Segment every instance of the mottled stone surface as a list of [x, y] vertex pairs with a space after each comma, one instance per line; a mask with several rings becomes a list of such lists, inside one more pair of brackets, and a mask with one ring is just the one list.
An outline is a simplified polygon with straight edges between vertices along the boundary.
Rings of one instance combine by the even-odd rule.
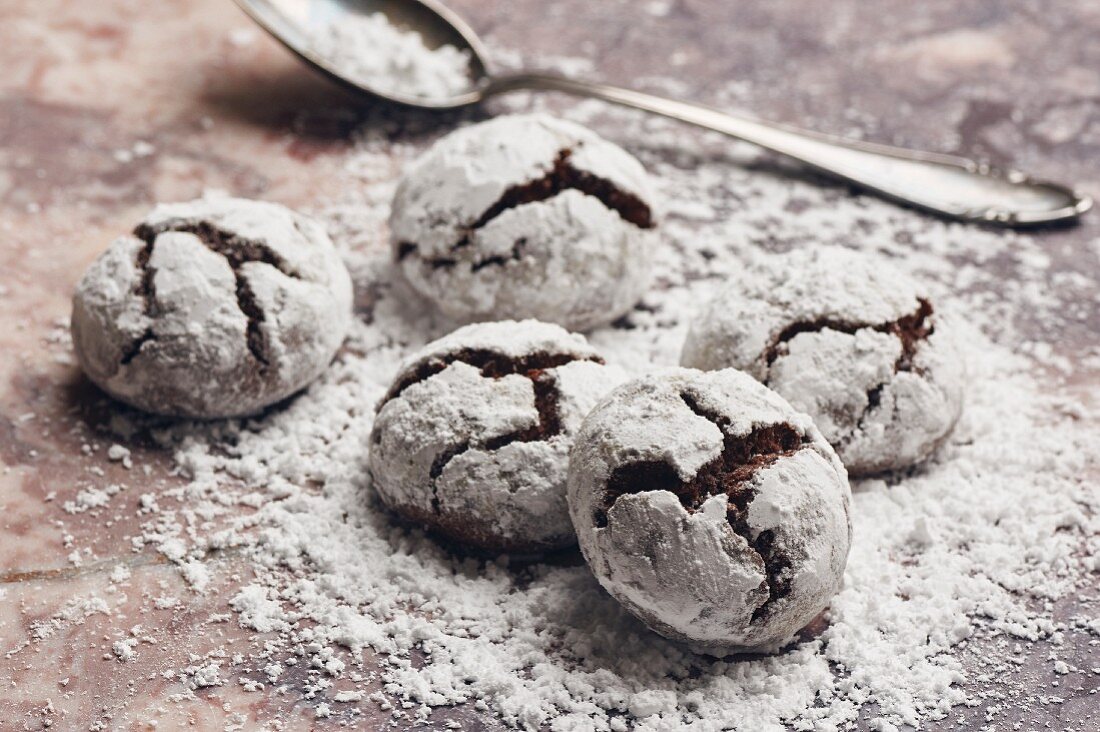
[[[163, 728], [257, 727], [279, 719], [286, 727], [322, 725], [300, 698], [306, 670], [283, 675], [288, 691], [245, 692], [235, 681], [218, 687], [197, 684], [210, 669], [164, 679], [162, 669], [187, 669], [190, 656], [218, 648], [247, 650], [248, 639], [227, 616], [227, 601], [249, 570], [229, 553], [207, 557], [211, 582], [201, 595], [185, 585], [176, 569], [130, 540], [141, 533], [138, 496], [179, 486], [167, 454], [139, 438], [132, 443], [134, 469], [106, 460], [108, 441], [95, 428], [108, 415], [100, 394], [78, 375], [65, 341], [71, 289], [87, 263], [155, 201], [190, 199], [209, 187], [305, 207], [345, 185], [339, 169], [360, 110], [353, 99], [306, 71], [267, 38], [249, 36], [248, 22], [228, 0], [0, 2], [0, 325], [0, 648], [0, 728], [86, 729], [96, 721], [127, 730], [157, 719]], [[997, 0], [860, 3], [856, 2], [677, 0], [634, 2], [464, 0], [456, 3], [492, 44], [544, 55], [588, 56], [603, 77], [829, 132], [989, 158], [1100, 193], [1100, 6], [1092, 0]], [[1096, 673], [1056, 688], [1040, 644], [1024, 656], [1012, 681], [1016, 703], [995, 716], [1000, 728], [1081, 726], [1096, 708]], [[1010, 314], [1029, 336], [1071, 359], [1067, 385], [1085, 395], [1097, 389], [1100, 307], [1095, 299], [1061, 324], [1033, 323], [1025, 311]], [[1069, 273], [1096, 280], [1100, 217], [1092, 215], [1081, 226], [1047, 231], [1052, 278]], [[126, 485], [107, 506], [74, 515], [62, 509], [80, 488]], [[931, 729], [983, 729], [986, 708], [958, 709]], [[1080, 668], [1100, 667], [1088, 637], [1070, 639]], [[456, 715], [472, 729], [495, 729], [497, 724], [457, 710], [432, 716], [437, 722]], [[976, 670], [989, 653], [1012, 654], [1012, 647], [970, 648], [962, 656]], [[386, 715], [365, 702], [357, 715], [334, 717], [366, 725]], [[120, 663], [114, 643], [131, 639], [134, 660]], [[1054, 609], [1056, 619], [1080, 612], [1071, 598]], [[673, 89], [656, 79], [683, 78]]]

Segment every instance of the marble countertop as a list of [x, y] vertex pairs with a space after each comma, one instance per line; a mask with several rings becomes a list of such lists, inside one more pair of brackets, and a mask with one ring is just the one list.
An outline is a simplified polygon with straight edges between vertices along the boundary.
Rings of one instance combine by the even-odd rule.
[[[216, 646], [246, 652], [249, 640], [233, 623], [216, 622], [245, 569], [231, 554], [210, 558], [211, 591], [196, 595], [159, 553], [135, 550], [126, 537], [140, 533], [132, 510], [111, 521], [66, 513], [54, 496], [67, 496], [76, 476], [104, 487], [133, 477], [122, 463], [105, 461], [97, 426], [105, 417], [102, 401], [58, 343], [64, 343], [72, 287], [87, 264], [155, 201], [188, 199], [211, 187], [303, 206], [339, 191], [341, 165], [360, 109], [358, 101], [306, 70], [271, 40], [258, 34], [229, 0], [0, 2], [0, 232], [0, 647], [0, 728], [142, 728], [140, 720], [158, 719], [161, 729], [254, 727], [276, 718], [288, 728], [322, 725], [294, 694], [252, 693], [230, 684], [179, 700], [180, 683], [158, 674]], [[834, 2], [689, 0], [629, 2], [463, 0], [453, 3], [488, 40], [538, 56], [586, 56], [607, 80], [646, 87], [652, 77], [683, 78], [683, 97], [747, 110], [764, 118], [868, 139], [983, 158], [1100, 193], [1100, 5], [1090, 0], [998, 0], [862, 3], [852, 0]], [[1054, 692], [1049, 668], [1022, 664], [1013, 678], [1018, 697], [996, 715], [997, 728], [1068, 728], [1093, 718], [1099, 674], [1057, 692], [1062, 704], [1041, 703]], [[1032, 322], [1027, 311], [1012, 314], [1025, 337], [1046, 343], [1074, 364], [1064, 383], [1085, 394], [1100, 385], [1096, 354], [1100, 346], [1100, 297], [1082, 305], [1087, 315], [1057, 324]], [[1100, 278], [1100, 214], [1079, 224], [1037, 233], [1049, 241], [1053, 271]], [[131, 664], [119, 664], [108, 639], [137, 622], [167, 632], [173, 640]], [[71, 601], [105, 585], [119, 566], [128, 568], [127, 613], [110, 614]], [[170, 456], [139, 441], [129, 446], [152, 486], [174, 485]], [[985, 729], [987, 708], [960, 708], [928, 729]], [[1100, 668], [1096, 642], [1074, 638], [1076, 666]], [[469, 729], [496, 729], [499, 723], [456, 710]], [[1076, 607], [1070, 597], [1054, 614], [1068, 617]], [[1085, 586], [1093, 595], [1100, 587], [1095, 573]]]

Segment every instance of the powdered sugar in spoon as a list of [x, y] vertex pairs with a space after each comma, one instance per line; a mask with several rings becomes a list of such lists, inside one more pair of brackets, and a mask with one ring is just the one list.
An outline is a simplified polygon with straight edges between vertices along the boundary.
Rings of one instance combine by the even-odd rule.
[[[701, 105], [673, 100], [604, 84], [581, 81], [552, 73], [535, 72], [495, 75], [487, 69], [485, 48], [466, 22], [435, 0], [235, 0], [255, 21], [308, 64], [351, 88], [399, 104], [428, 109], [451, 109], [472, 105], [498, 94], [519, 90], [545, 90], [596, 98], [661, 115], [729, 135], [792, 158], [812, 168], [902, 203], [958, 220], [1016, 227], [1074, 220], [1092, 206], [1091, 198], [1059, 184], [1035, 180], [1017, 171], [1004, 171], [961, 157], [912, 150], [834, 137], [732, 114]], [[380, 12], [397, 36], [340, 34]], [[467, 84], [449, 84], [444, 61], [453, 61], [459, 52], [465, 54]], [[347, 64], [348, 53], [369, 60], [372, 55], [359, 46], [377, 41], [377, 64], [354, 68]], [[397, 70], [402, 83], [419, 79], [428, 94], [408, 93], [412, 86], [386, 85], [398, 77], [381, 75]], [[408, 51], [411, 44], [427, 46], [418, 53]], [[417, 63], [439, 66], [435, 69], [416, 69]]]

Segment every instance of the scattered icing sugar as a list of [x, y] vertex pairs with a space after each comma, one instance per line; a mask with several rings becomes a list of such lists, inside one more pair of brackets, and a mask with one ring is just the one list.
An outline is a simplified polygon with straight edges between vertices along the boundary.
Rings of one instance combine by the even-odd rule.
[[128, 662], [137, 659], [137, 654], [134, 649], [139, 642], [137, 638], [129, 638], [116, 641], [112, 646], [113, 653], [118, 660], [122, 662]]
[[366, 14], [346, 14], [321, 28], [312, 40], [312, 50], [351, 79], [387, 94], [428, 99], [445, 99], [470, 91], [470, 52], [445, 44], [433, 49], [427, 46], [420, 33], [410, 30], [403, 30], [393, 25], [382, 12]]
[[[178, 468], [190, 482], [144, 502], [144, 541], [179, 559], [221, 547], [243, 552], [255, 571], [231, 603], [241, 626], [258, 634], [248, 661], [197, 664], [177, 676], [196, 689], [257, 668], [273, 683], [287, 666], [305, 665], [340, 683], [339, 693], [323, 678], [301, 692], [323, 718], [352, 692], [409, 725], [450, 704], [526, 729], [689, 729], [834, 730], [860, 719], [883, 731], [947, 716], [959, 704], [984, 705], [993, 719], [1011, 702], [1011, 692], [988, 681], [1008, 674], [1029, 643], [1047, 641], [1054, 671], [1068, 634], [1100, 634], [1088, 617], [1056, 622], [1054, 608], [1097, 563], [1100, 497], [1086, 479], [1096, 474], [1097, 421], [1090, 400], [1058, 379], [1067, 361], [1058, 344], [1023, 342], [1011, 315], [1021, 313], [1062, 333], [1065, 315], [1096, 283], [1065, 278], [1051, 288], [1044, 239], [946, 224], [870, 199], [784, 175], [725, 139], [685, 134], [684, 128], [583, 103], [569, 108], [568, 117], [607, 130], [645, 162], [669, 204], [655, 286], [637, 309], [616, 325], [589, 334], [610, 362], [634, 372], [677, 363], [690, 318], [717, 286], [762, 253], [831, 242], [884, 254], [927, 286], [942, 309], [963, 314], [969, 380], [964, 413], [954, 434], [930, 462], [909, 474], [853, 482], [853, 544], [842, 591], [833, 601], [827, 622], [781, 654], [721, 661], [696, 655], [647, 631], [601, 589], [577, 557], [519, 566], [456, 556], [418, 532], [399, 529], [378, 503], [366, 478], [366, 450], [374, 409], [406, 355], [444, 330], [394, 275], [385, 241], [388, 204], [403, 165], [423, 148], [423, 130], [372, 119], [347, 164], [346, 198], [315, 212], [328, 223], [354, 274], [362, 308], [347, 345], [329, 370], [301, 396], [257, 421], [175, 426], [157, 434], [176, 449]], [[178, 514], [203, 516], [199, 527], [183, 529]], [[520, 96], [508, 105], [524, 110], [536, 104]]]

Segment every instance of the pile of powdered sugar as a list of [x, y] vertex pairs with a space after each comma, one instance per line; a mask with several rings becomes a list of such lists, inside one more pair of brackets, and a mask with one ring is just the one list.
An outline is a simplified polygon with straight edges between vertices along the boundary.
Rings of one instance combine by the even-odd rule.
[[430, 100], [447, 99], [471, 89], [469, 51], [446, 44], [433, 48], [428, 47], [419, 32], [398, 28], [381, 12], [365, 14], [347, 14], [322, 27], [311, 39], [311, 50], [334, 66], [345, 76], [384, 93], [407, 97], [418, 97]]
[[[1067, 281], [1059, 293], [1046, 286], [1048, 258], [1039, 239], [940, 223], [878, 201], [743, 165], [747, 154], [723, 140], [685, 135], [682, 128], [585, 103], [568, 109], [567, 116], [608, 132], [646, 163], [669, 203], [654, 288], [630, 316], [589, 336], [610, 362], [636, 373], [677, 362], [690, 316], [728, 275], [766, 252], [827, 242], [882, 252], [926, 284], [941, 309], [963, 315], [969, 376], [964, 414], [953, 436], [928, 464], [906, 475], [853, 482], [854, 541], [843, 587], [819, 631], [777, 655], [726, 660], [697, 656], [645, 629], [605, 594], [575, 554], [520, 566], [459, 556], [416, 531], [400, 527], [381, 508], [366, 478], [366, 453], [373, 412], [406, 353], [452, 327], [434, 320], [394, 274], [385, 240], [388, 203], [403, 166], [431, 140], [380, 119], [369, 120], [347, 165], [347, 197], [318, 207], [352, 269], [362, 308], [347, 345], [330, 370], [301, 396], [258, 421], [179, 426], [164, 433], [189, 484], [156, 497], [160, 510], [146, 525], [144, 539], [187, 567], [210, 549], [233, 547], [246, 554], [256, 572], [230, 603], [241, 626], [258, 633], [252, 658], [217, 670], [222, 677], [240, 675], [246, 688], [280, 684], [290, 661], [322, 672], [301, 695], [323, 717], [348, 713], [357, 705], [378, 705], [403, 726], [432, 717], [434, 707], [461, 704], [524, 729], [838, 729], [863, 716], [878, 731], [946, 716], [954, 705], [984, 702], [966, 686], [977, 674], [965, 661], [970, 647], [1021, 657], [1015, 643], [1045, 642], [1053, 670], [1069, 668], [1058, 653], [1068, 632], [1100, 634], [1100, 623], [1070, 628], [1053, 620], [1053, 605], [1099, 566], [1095, 446], [1100, 435], [1091, 406], [1069, 398], [1054, 386], [1063, 360], [1046, 345], [1024, 345], [1031, 357], [1016, 353], [1019, 337], [1006, 314], [1025, 312], [1057, 324], [1067, 301], [1095, 283]], [[986, 672], [998, 677], [1013, 665], [984, 650]], [[996, 262], [1014, 276], [1008, 284], [992, 268], [962, 264], [962, 259]]]

